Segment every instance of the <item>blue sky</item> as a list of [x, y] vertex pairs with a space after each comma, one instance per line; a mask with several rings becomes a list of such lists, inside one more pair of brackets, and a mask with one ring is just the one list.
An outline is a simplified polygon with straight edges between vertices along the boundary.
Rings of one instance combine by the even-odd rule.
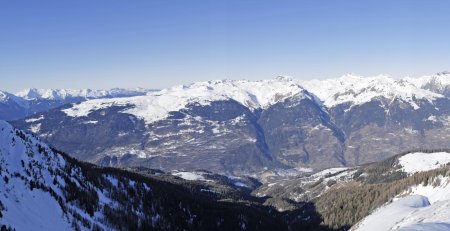
[[254, 0], [199, 1], [145, 0], [122, 1], [114, 0], [40, 1], [6, 0], [0, 2], [0, 77], [2, 81], [0, 89], [14, 92], [23, 88], [85, 88], [136, 87], [162, 88], [178, 84], [215, 79], [269, 79], [281, 74], [303, 79], [336, 77], [351, 72], [366, 75], [385, 73], [394, 76], [418, 76], [450, 69], [450, 1], [425, 0], [421, 1], [409, 0], [371, 1], [344, 0], [278, 1]]

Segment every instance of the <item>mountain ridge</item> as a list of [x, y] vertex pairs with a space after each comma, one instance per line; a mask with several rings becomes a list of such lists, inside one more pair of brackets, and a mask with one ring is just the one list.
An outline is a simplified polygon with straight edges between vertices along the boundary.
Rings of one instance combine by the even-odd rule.
[[120, 97], [133, 96], [143, 94], [154, 90], [142, 88], [113, 88], [106, 90], [96, 90], [87, 88], [78, 90], [72, 89], [44, 89], [30, 88], [19, 91], [13, 95], [22, 98], [26, 100], [36, 100], [40, 99], [55, 100], [63, 100], [67, 98], [71, 98], [80, 97], [88, 99], [107, 97]]
[[[354, 74], [348, 74], [340, 77], [320, 80], [301, 80], [290, 77], [280, 76], [271, 80], [250, 81], [246, 80], [217, 80], [180, 85], [160, 90], [154, 90], [142, 88], [114, 88], [107, 90], [95, 90], [87, 88], [78, 90], [72, 89], [40, 89], [32, 88], [22, 90], [14, 94], [2, 92], [1, 100], [8, 96], [26, 107], [27, 101], [42, 100], [65, 100], [69, 98], [77, 98], [76, 102], [68, 101], [64, 103], [75, 103], [91, 99], [104, 98], [112, 98], [136, 96], [150, 95], [179, 94], [191, 95], [193, 97], [204, 92], [212, 91], [216, 93], [209, 95], [209, 101], [226, 98], [235, 100], [252, 109], [265, 108], [285, 98], [301, 93], [305, 90], [313, 94], [316, 99], [327, 107], [331, 107], [348, 102], [355, 105], [369, 102], [372, 98], [383, 96], [390, 98], [394, 96], [402, 98], [411, 103], [410, 98], [415, 97], [433, 99], [437, 97], [447, 96], [446, 89], [450, 87], [450, 72], [441, 72], [436, 74], [423, 76], [415, 78], [407, 77], [397, 79], [384, 75], [366, 77]], [[375, 91], [374, 95], [360, 95], [365, 90]], [[208, 94], [203, 96], [208, 98]], [[405, 86], [409, 89], [404, 90]]]
[[144, 95], [154, 90], [144, 89], [145, 88], [127, 89], [115, 88], [108, 90], [98, 90], [84, 89], [80, 90], [64, 89], [38, 89], [32, 88], [23, 90], [15, 94], [0, 91], [0, 115], [0, 119], [2, 119], [10, 121], [19, 119], [44, 111], [59, 107], [66, 104], [83, 102], [90, 99], [101, 98], [110, 98], [129, 97], [141, 95]]
[[[349, 75], [342, 78], [311, 84], [331, 92], [332, 104], [327, 103], [322, 93], [303, 87], [301, 81], [283, 77], [271, 80], [252, 81], [244, 80], [219, 80], [182, 85], [149, 93], [145, 96], [105, 99], [95, 99], [68, 105], [13, 122], [15, 126], [35, 133], [56, 147], [81, 159], [112, 166], [142, 166], [167, 170], [179, 167], [183, 170], [194, 170], [202, 165], [221, 173], [238, 171], [250, 174], [261, 172], [266, 168], [313, 168], [317, 170], [333, 167], [352, 166], [384, 159], [405, 149], [432, 148], [450, 148], [445, 139], [450, 128], [450, 97], [419, 88], [404, 79], [398, 80], [383, 76], [365, 78]], [[70, 134], [61, 130], [61, 126], [72, 129]], [[449, 77], [446, 73], [438, 75], [442, 78]]]

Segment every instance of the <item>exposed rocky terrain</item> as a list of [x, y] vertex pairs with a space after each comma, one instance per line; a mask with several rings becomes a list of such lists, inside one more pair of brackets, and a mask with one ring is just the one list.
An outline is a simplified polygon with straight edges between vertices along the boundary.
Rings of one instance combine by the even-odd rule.
[[383, 161], [350, 168], [334, 168], [316, 172], [305, 169], [301, 171], [281, 170], [265, 170], [263, 181], [247, 176], [224, 176], [204, 170], [167, 172], [141, 167], [122, 169], [98, 166], [78, 161], [66, 154], [50, 147], [34, 136], [13, 128], [7, 123], [0, 120], [0, 225], [2, 229], [30, 230], [194, 230], [349, 230], [373, 230], [382, 223], [385, 230], [393, 228], [428, 230], [444, 230], [449, 227], [450, 217], [447, 211], [449, 202], [450, 150], [421, 150], [396, 155]]
[[66, 154], [53, 149], [33, 136], [13, 128], [6, 122], [0, 120], [0, 229], [5, 230], [276, 230], [329, 230], [320, 224], [321, 220], [312, 203], [299, 203], [295, 211], [282, 213], [261, 204], [261, 199], [250, 196], [248, 191], [259, 184], [251, 179], [224, 177], [204, 172], [200, 173], [175, 172], [170, 174], [164, 174], [159, 171], [144, 169], [136, 169], [124, 170], [100, 167], [75, 160]]
[[217, 173], [236, 175], [260, 175], [266, 170], [290, 170], [295, 171], [307, 168], [317, 171], [332, 167], [349, 167], [371, 162], [383, 160], [400, 152], [421, 148], [427, 149], [450, 148], [447, 140], [450, 135], [450, 100], [444, 91], [449, 85], [450, 74], [440, 73], [436, 75], [414, 79], [410, 78], [394, 79], [386, 76], [364, 77], [349, 75], [337, 79], [301, 81], [283, 77], [272, 80], [258, 81], [237, 81], [231, 80], [203, 82], [180, 86], [149, 93], [144, 96], [91, 100], [77, 104], [72, 104], [36, 114], [30, 117], [12, 122], [15, 126], [34, 133], [57, 148], [71, 154], [76, 158], [107, 166], [140, 166], [168, 171], [175, 170], [187, 171], [205, 169]]

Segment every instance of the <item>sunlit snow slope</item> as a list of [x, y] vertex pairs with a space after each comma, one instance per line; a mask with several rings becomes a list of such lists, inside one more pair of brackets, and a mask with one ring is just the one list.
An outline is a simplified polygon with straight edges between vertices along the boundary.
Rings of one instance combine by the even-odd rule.
[[195, 83], [188, 85], [181, 85], [155, 92], [149, 93], [145, 96], [117, 99], [101, 99], [89, 101], [76, 105], [71, 108], [63, 110], [67, 115], [73, 117], [86, 116], [93, 111], [114, 106], [120, 106], [135, 105], [132, 109], [125, 110], [124, 113], [132, 114], [140, 118], [144, 119], [148, 124], [165, 118], [172, 112], [185, 108], [188, 104], [194, 104], [207, 105], [214, 101], [229, 100], [234, 100], [251, 109], [266, 108], [287, 98], [295, 96], [312, 98], [313, 97], [300, 86], [298, 82], [293, 79], [282, 77], [273, 80], [253, 81], [247, 81], [221, 80]]
[[[110, 181], [110, 184], [116, 184], [115, 189], [104, 190], [87, 181], [81, 169], [77, 166], [69, 162], [62, 156], [54, 152], [45, 144], [41, 142], [31, 135], [25, 134], [3, 121], [0, 122], [0, 224], [19, 230], [53, 230], [58, 231], [79, 228], [83, 230], [90, 230], [94, 228], [112, 229], [103, 215], [106, 206], [115, 207], [121, 205], [112, 197], [111, 190], [121, 190], [121, 186], [117, 185], [118, 179], [111, 176], [100, 176], [102, 180]], [[146, 185], [142, 187], [150, 190]], [[128, 182], [133, 185], [138, 183]]]
[[[450, 178], [447, 176], [438, 175], [429, 178], [427, 183], [411, 186], [405, 191], [401, 193], [391, 202], [377, 209], [370, 215], [365, 218], [359, 223], [353, 227], [354, 230], [363, 231], [382, 231], [386, 230], [421, 231], [433, 231], [450, 230]], [[450, 161], [450, 153], [445, 152], [427, 153], [416, 152], [402, 156], [398, 159], [402, 170], [411, 176], [411, 175], [436, 169], [443, 169]]]

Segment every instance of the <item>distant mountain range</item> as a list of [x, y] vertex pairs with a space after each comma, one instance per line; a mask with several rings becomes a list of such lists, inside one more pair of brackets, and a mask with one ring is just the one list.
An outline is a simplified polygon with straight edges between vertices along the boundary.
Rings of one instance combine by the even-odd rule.
[[89, 100], [40, 112], [12, 123], [16, 126], [34, 133], [54, 146], [80, 159], [107, 166], [142, 166], [166, 170], [191, 170], [206, 169], [217, 173], [252, 174], [260, 175], [266, 170], [284, 170], [288, 169], [302, 171], [305, 167], [317, 170], [333, 167], [352, 166], [385, 159], [397, 153], [418, 148], [449, 148], [448, 138], [450, 134], [450, 99], [448, 94], [450, 86], [450, 73], [445, 72], [415, 79], [411, 78], [395, 79], [385, 76], [366, 77], [347, 75], [336, 79], [303, 81], [283, 77], [262, 81], [226, 80], [202, 82], [178, 86], [133, 97], [109, 97]]
[[152, 90], [140, 88], [134, 89], [124, 89], [114, 88], [116, 89], [104, 90], [97, 90], [85, 89], [81, 90], [59, 89], [26, 89], [14, 94], [2, 91], [0, 91], [0, 119], [5, 120], [15, 120], [29, 116], [39, 112], [45, 111], [70, 103], [77, 103], [91, 99], [106, 98], [128, 97], [145, 95], [147, 92], [151, 92]]

